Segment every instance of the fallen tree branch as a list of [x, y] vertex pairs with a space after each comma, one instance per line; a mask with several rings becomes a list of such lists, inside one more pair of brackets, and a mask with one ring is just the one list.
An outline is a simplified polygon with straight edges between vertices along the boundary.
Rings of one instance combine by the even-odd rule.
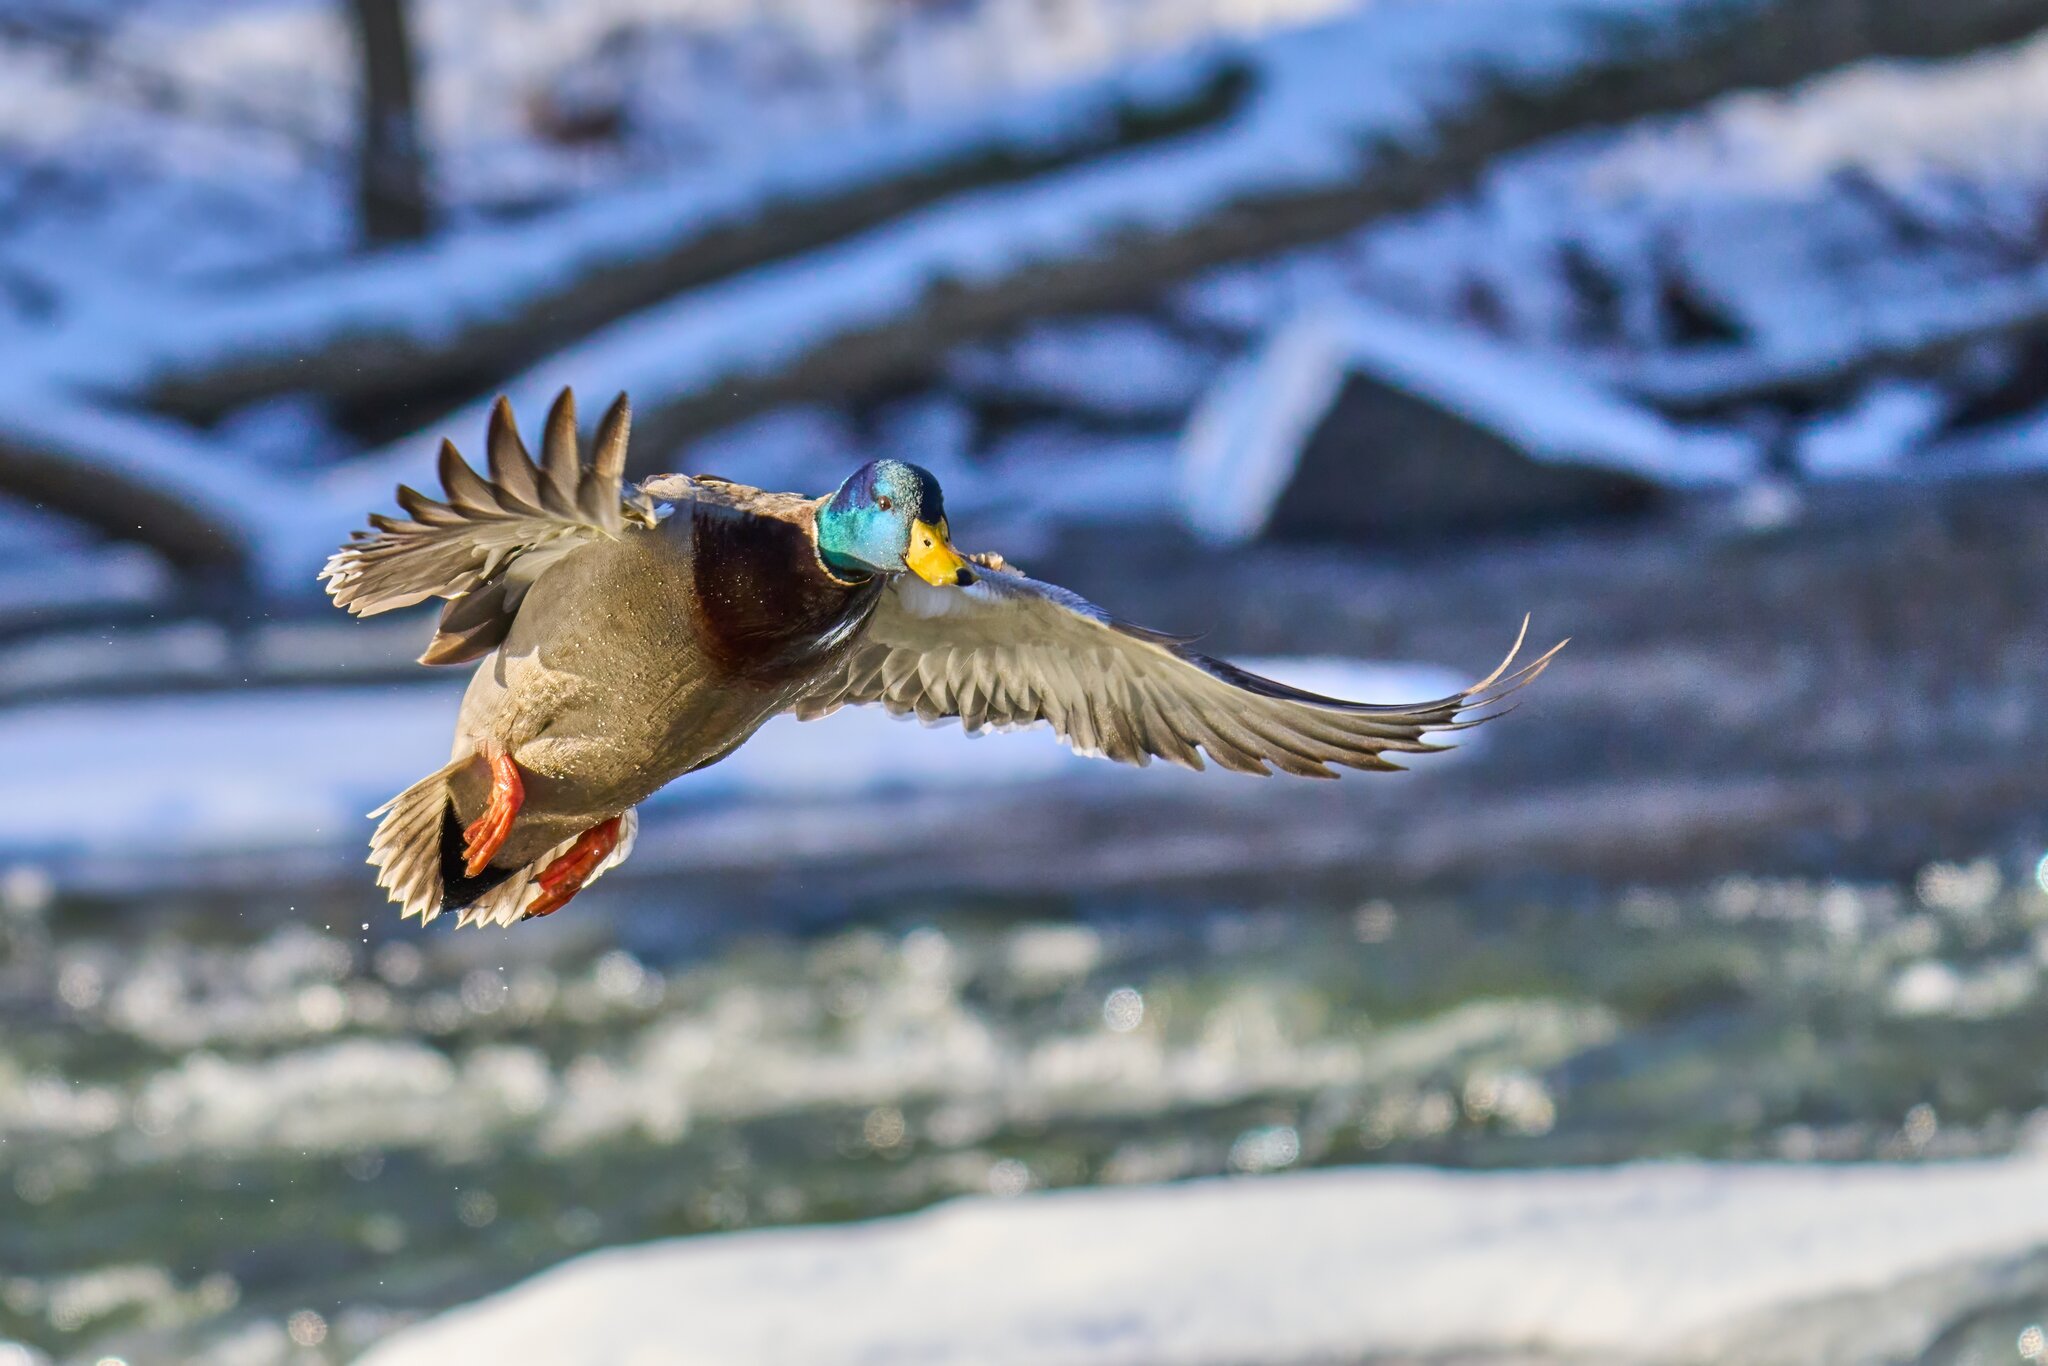
[[881, 132], [840, 144], [831, 155], [798, 150], [784, 162], [611, 195], [520, 224], [465, 232], [196, 307], [133, 376], [83, 374], [97, 388], [141, 389], [157, 409], [202, 421], [276, 393], [310, 390], [353, 404], [500, 377], [649, 304], [777, 260], [815, 251], [956, 193], [1016, 181], [1213, 124], [1232, 115], [1247, 92], [1246, 73], [1234, 60], [1205, 59], [1174, 78], [1106, 81], [1077, 99], [1032, 101], [960, 124]]
[[1883, 300], [1860, 325], [1844, 326], [1797, 349], [1750, 347], [1709, 348], [1626, 360], [1599, 367], [1602, 377], [1618, 388], [1676, 416], [1713, 414], [1754, 404], [1784, 402], [1808, 404], [1844, 397], [1879, 375], [1932, 374], [1985, 343], [2009, 339], [2048, 328], [2048, 265], [2038, 267], [1968, 289], [1957, 289], [1907, 307]]
[[269, 499], [267, 482], [170, 423], [58, 402], [45, 395], [0, 397], [0, 491], [55, 511], [115, 538], [143, 543], [200, 582], [235, 587], [245, 584], [255, 567], [257, 524]]

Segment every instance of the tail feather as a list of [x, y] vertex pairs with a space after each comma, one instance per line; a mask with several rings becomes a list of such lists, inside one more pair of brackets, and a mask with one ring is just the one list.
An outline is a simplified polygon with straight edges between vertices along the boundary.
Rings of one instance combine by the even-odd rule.
[[452, 810], [450, 780], [470, 759], [466, 756], [421, 779], [369, 814], [380, 820], [371, 838], [368, 862], [377, 869], [377, 883], [401, 909], [402, 916], [418, 916], [424, 923], [432, 920], [442, 909], [444, 890], [442, 871], [442, 833], [446, 814]]
[[540, 859], [514, 871], [502, 881], [467, 904], [448, 907], [457, 911], [457, 928], [491, 925], [510, 926], [525, 918], [526, 908], [535, 896], [535, 879], [540, 868], [568, 846], [566, 842]]
[[[566, 840], [517, 870], [490, 868], [472, 879], [463, 873], [462, 829], [453, 809], [451, 779], [471, 760], [467, 755], [420, 780], [370, 814], [381, 819], [372, 836], [368, 861], [377, 868], [377, 883], [401, 909], [401, 914], [429, 923], [444, 911], [458, 912], [457, 925], [513, 925], [523, 918], [535, 895], [538, 872], [569, 849], [575, 839]], [[638, 828], [637, 812], [629, 810], [623, 814], [621, 838], [615, 850], [586, 878], [585, 887], [629, 856]]]

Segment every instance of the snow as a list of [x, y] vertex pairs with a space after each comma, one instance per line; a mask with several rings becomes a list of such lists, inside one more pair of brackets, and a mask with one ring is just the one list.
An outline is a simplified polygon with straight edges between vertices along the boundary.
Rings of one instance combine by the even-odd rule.
[[1495, 431], [1538, 461], [1609, 466], [1679, 487], [1738, 484], [1756, 472], [1754, 445], [1738, 437], [1680, 429], [1564, 367], [1515, 349], [1474, 330], [1405, 316], [1386, 308], [1357, 302], [1314, 309], [1285, 324], [1257, 357], [1233, 371], [1197, 410], [1185, 433], [1178, 482], [1181, 511], [1191, 526], [1210, 540], [1234, 544], [1257, 536], [1286, 487], [1306, 444], [1351, 374], [1361, 374], [1423, 397]]
[[1950, 415], [1954, 402], [1944, 389], [1930, 383], [1893, 380], [1872, 385], [1849, 409], [1809, 428], [1798, 440], [1797, 457], [1801, 470], [1820, 477], [1872, 476], [1899, 472], [1907, 457], [1925, 445]]
[[[885, 0], [756, 5], [720, 0], [533, 0], [480, 13], [464, 0], [420, 0], [411, 7], [424, 113], [442, 208], [464, 228], [495, 214], [559, 206], [574, 197], [784, 160], [805, 140], [972, 122], [993, 99], [1020, 105], [1049, 86], [1084, 82], [1124, 63], [1207, 39], [1317, 17], [1349, 0], [1097, 0], [1048, 8], [1031, 0], [962, 0], [942, 6], [901, 6]], [[119, 296], [125, 286], [259, 276], [347, 250], [355, 73], [344, 9], [303, 0], [248, 0], [234, 5], [37, 3], [19, 9], [0, 41], [0, 144], [17, 150], [26, 165], [22, 202], [9, 205], [11, 255], [63, 300]], [[562, 128], [580, 112], [615, 124], [589, 138]], [[0, 157], [0, 196], [12, 166]]]
[[[2039, 264], [2037, 209], [2048, 172], [2048, 38], [1946, 62], [1867, 61], [1786, 91], [1732, 94], [1685, 114], [1574, 136], [1496, 160], [1470, 196], [1367, 229], [1313, 263], [1344, 292], [1366, 292], [1424, 316], [1479, 321], [1533, 348], [1562, 350], [1587, 371], [1647, 400], [1692, 405], [1777, 382], [1821, 383], [1884, 355], [1910, 358], [2048, 311], [2048, 273]], [[1266, 270], [1218, 302], [1255, 321], [1301, 293], [1287, 270]], [[1737, 333], [1722, 339], [1679, 336], [1664, 293], [1675, 285], [1713, 304]], [[1969, 389], [1965, 376], [1948, 374], [1949, 388]]]
[[[1778, 281], [1780, 293], [1806, 293], [1805, 307], [1820, 318], [1801, 318], [1799, 327], [1764, 332], [1753, 345], [1664, 352], [1604, 361], [1590, 367], [1623, 389], [1658, 402], [1682, 405], [1707, 404], [1726, 394], [1825, 381], [1868, 360], [1892, 358], [1903, 367], [1921, 357], [2031, 323], [2048, 313], [2048, 267], [1985, 281], [1957, 281], [1867, 284], [1878, 296], [1846, 305]], [[1882, 249], [1868, 244], [1855, 250], [1868, 253]], [[1856, 281], [1838, 286], [1853, 290]]]
[[[43, 704], [0, 711], [0, 772], [38, 774], [37, 782], [0, 788], [0, 853], [90, 860], [94, 854], [199, 854], [344, 845], [368, 837], [363, 813], [443, 762], [449, 751], [461, 687], [425, 683], [407, 687], [298, 690]], [[872, 708], [848, 708], [813, 723], [778, 717], [728, 759], [665, 790], [649, 806], [827, 801], [882, 790], [988, 790], [1020, 784], [1111, 779], [1138, 784], [1250, 781], [1225, 772], [1194, 774], [1164, 765], [1134, 772], [1072, 754], [1043, 726], [1020, 733], [967, 737], [953, 724], [925, 727]], [[1439, 667], [1333, 659], [1247, 660], [1247, 666], [1317, 692], [1379, 702], [1447, 696], [1472, 679]]]
[[1498, 430], [1539, 460], [1608, 465], [1678, 486], [1709, 486], [1741, 482], [1755, 471], [1755, 450], [1739, 438], [1678, 429], [1648, 410], [1632, 404], [1568, 370], [1469, 332], [1428, 325], [1386, 309], [1353, 307], [1343, 330], [1353, 364]]
[[1005, 344], [972, 345], [958, 349], [947, 361], [948, 378], [971, 391], [1071, 408], [1104, 418], [1130, 420], [1162, 415], [1177, 418], [1196, 400], [1214, 363], [1155, 324], [1127, 315], [1033, 325]]
[[1187, 424], [1176, 469], [1176, 492], [1182, 517], [1197, 534], [1216, 544], [1237, 544], [1256, 539], [1286, 489], [1306, 444], [1340, 393], [1351, 363], [1341, 318], [1326, 310], [1305, 316], [1279, 330], [1259, 354], [1232, 367], [1194, 410]]
[[1584, 1170], [1473, 1173], [1381, 1168], [954, 1202], [907, 1218], [671, 1241], [589, 1254], [508, 1291], [397, 1334], [362, 1358], [366, 1366], [499, 1361], [665, 1365], [749, 1361], [1062, 1364], [1348, 1361], [1372, 1354], [1610, 1354], [1623, 1361], [1686, 1357], [1759, 1316], [1829, 1296], [1878, 1291], [1911, 1277], [2015, 1255], [2048, 1243], [2048, 1161], [2021, 1159], [1944, 1165], [1809, 1167], [1667, 1163]]
[[[1085, 259], [1131, 233], [1175, 231], [1241, 199], [1349, 183], [1372, 158], [1426, 139], [1444, 116], [1496, 82], [1528, 85], [1571, 70], [1612, 40], [1610, 31], [1618, 0], [1475, 0], [1459, 4], [1381, 4], [1343, 20], [1138, 66], [1118, 78], [1122, 89], [1184, 89], [1227, 57], [1250, 67], [1253, 96], [1221, 125], [1010, 185], [956, 195], [853, 238], [699, 288], [622, 320], [549, 357], [505, 386], [520, 411], [538, 411], [563, 384], [605, 394], [625, 387], [643, 406], [708, 393], [739, 378], [765, 376], [830, 340], [880, 327], [903, 316], [940, 280], [971, 287], [1013, 277], [1039, 263]], [[500, 259], [490, 241], [462, 235], [433, 250], [463, 252], [462, 289], [479, 292], [474, 305], [437, 301], [409, 276], [362, 288], [423, 328], [446, 329], [459, 308], [502, 309], [522, 276], [559, 280], [582, 230], [550, 222], [547, 263]], [[423, 432], [323, 480], [334, 534], [397, 484], [425, 477], [435, 443]], [[209, 332], [234, 347], [275, 348], [273, 306], [228, 325], [193, 319], [180, 330], [186, 345], [205, 347]], [[339, 305], [310, 291], [303, 296], [304, 325], [317, 331], [370, 322], [354, 301]], [[697, 192], [756, 207], [768, 197], [753, 173], [727, 189], [705, 176]], [[485, 404], [452, 415], [437, 431], [483, 430]], [[1658, 0], [1673, 20], [1730, 0]], [[831, 149], [832, 172], [862, 161], [857, 147]], [[1062, 96], [1099, 110], [1101, 86]], [[801, 156], [776, 175], [810, 174]], [[627, 207], [613, 211], [622, 225], [642, 215]], [[1040, 108], [1030, 126], [1044, 126], [1051, 105]]]
[[[1338, 0], [1186, 6], [1139, 0], [1049, 10], [1014, 0], [983, 0], [934, 15], [893, 6], [801, 7], [762, 18], [711, 0], [552, 0], [480, 24], [459, 4], [416, 6], [449, 231], [420, 247], [344, 259], [349, 70], [336, 12], [292, 3], [255, 4], [217, 15], [187, 7], [28, 24], [0, 43], [0, 140], [49, 161], [61, 193], [42, 192], [35, 173], [0, 157], [0, 205], [11, 218], [0, 276], [0, 327], [15, 360], [0, 400], [23, 443], [126, 476], [146, 475], [253, 552], [262, 585], [273, 594], [305, 593], [320, 560], [436, 443], [401, 443], [397, 456], [309, 488], [293, 471], [337, 449], [302, 406], [232, 418], [207, 439], [171, 423], [89, 406], [193, 369], [245, 358], [268, 363], [346, 333], [432, 340], [505, 317], [594, 270], [619, 267], [755, 220], [764, 212], [991, 155], [1040, 156], [1101, 141], [1118, 113], [1185, 101], [1239, 57], [1235, 44], [1200, 40], [1320, 14]], [[727, 70], [716, 93], [701, 80], [637, 113], [631, 136], [670, 137], [667, 175], [626, 158], [593, 175], [590, 154], [550, 146], [527, 123], [536, 89], [590, 61], [679, 42], [697, 56], [753, 55]], [[820, 335], [801, 307], [785, 321], [771, 280], [768, 319], [743, 308], [721, 329], [727, 298], [713, 294], [698, 378], [772, 361]], [[488, 221], [464, 207], [523, 187], [594, 192], [516, 221]], [[846, 282], [899, 304], [922, 288], [923, 260]], [[593, 390], [656, 389], [660, 361], [581, 376]], [[811, 78], [845, 87], [862, 114], [822, 106], [787, 123]], [[655, 66], [606, 74], [642, 86], [620, 96], [643, 104], [670, 84]], [[1172, 58], [1131, 59], [1195, 43]], [[712, 136], [691, 154], [692, 127]]]
[[49, 619], [49, 615], [94, 608], [128, 606], [168, 599], [175, 588], [171, 572], [157, 556], [139, 546], [117, 545], [90, 551], [39, 551], [31, 563], [0, 565], [0, 620]]
[[99, 543], [71, 521], [46, 514], [40, 507], [0, 495], [0, 624], [11, 625], [34, 614], [62, 613], [95, 606], [130, 605], [168, 598], [174, 586], [172, 573], [160, 558], [140, 545]]
[[[913, 104], [827, 139], [796, 135], [511, 222], [461, 221], [436, 241], [358, 263], [295, 265], [288, 277], [206, 292], [186, 285], [75, 283], [14, 384], [31, 409], [53, 388], [130, 393], [170, 371], [296, 351], [342, 332], [434, 338], [515, 312], [595, 267], [645, 259], [718, 228], [990, 147], [1032, 152], [1093, 137], [1114, 108], [1183, 97], [1232, 65], [1251, 74], [1245, 105], [1219, 124], [1012, 184], [953, 196], [840, 243], [694, 290], [607, 327], [540, 363], [507, 385], [521, 411], [538, 412], [564, 382], [601, 395], [626, 387], [645, 405], [712, 392], [734, 379], [771, 373], [820, 344], [900, 320], [937, 282], [985, 283], [1098, 253], [1131, 232], [1171, 232], [1249, 198], [1350, 183], [1373, 158], [1424, 141], [1444, 117], [1494, 81], [1526, 86], [1565, 74], [1608, 45], [1617, 13], [1641, 21], [1644, 7], [1615, 0], [1419, 0], [1373, 6], [1314, 27], [1227, 37], [1048, 90], [1039, 81], [978, 107]], [[1499, 288], [1508, 329], [1550, 350], [1582, 304], [1557, 283], [1560, 244], [1582, 243], [1622, 289], [1623, 330], [1652, 354], [1622, 358], [1559, 350], [1634, 391], [1674, 394], [1748, 370], [1825, 369], [1877, 338], [1904, 344], [1984, 316], [1986, 302], [2037, 308], [2043, 290], [2033, 279], [1959, 272], [1953, 250], [1917, 259], [1874, 240], [1867, 213], [1832, 190], [1834, 172], [1871, 158], [1868, 117], [1925, 105], [1945, 138], [1912, 136], [1873, 168], [1895, 178], [1936, 175], [1939, 147], [1966, 145], [1969, 172], [2025, 177], [2038, 161], [2037, 72], [2048, 45], [1931, 70], [1874, 66], [1783, 96], [1724, 100], [1701, 115], [1576, 139], [1501, 162], [1473, 198], [1368, 231], [1343, 263], [1308, 269], [1268, 261], [1258, 331], [1286, 325], [1271, 307], [1320, 279], [1371, 312], [1365, 292], [1452, 325], [1474, 280]], [[211, 450], [149, 459], [208, 506], [236, 504], [271, 590], [304, 593], [309, 570], [398, 483], [424, 480], [439, 436], [482, 432], [480, 405], [289, 491], [250, 472], [291, 463], [274, 421], [228, 430], [240, 500], [199, 485]], [[1122, 416], [1183, 404], [1208, 364], [1157, 334], [1117, 323], [1033, 331], [993, 351], [1032, 391]], [[1412, 332], [1390, 313], [1352, 344], [1484, 411], [1491, 395], [1553, 445], [1587, 438], [1566, 402], [1531, 404], [1561, 366], [1515, 375], [1477, 334], [1411, 355]], [[482, 70], [539, 80], [546, 48], [591, 53], [602, 35], [644, 16], [624, 0], [584, 15], [542, 4], [506, 30], [548, 35], [533, 45], [493, 32], [439, 84], [462, 108], [439, 116], [472, 128], [464, 156], [512, 131], [489, 132]], [[1754, 346], [1664, 350], [1653, 318], [1659, 253], [1672, 254], [1759, 336]], [[1739, 441], [1707, 432], [1669, 459], [1672, 436], [1617, 418], [1610, 407], [1596, 435], [1671, 478], [1724, 479], [1746, 462]], [[165, 37], [175, 52], [224, 53], [228, 70], [280, 59], [318, 18], [296, 12]], [[1316, 386], [1308, 384], [1272, 432], [1245, 414], [1209, 425], [1253, 445], [1267, 484]], [[974, 21], [1011, 44], [1036, 20], [991, 1]], [[1656, 0], [1670, 31], [1737, 0]], [[1136, 20], [1100, 53], [1159, 50], [1156, 23]], [[1218, 30], [1255, 28], [1254, 7], [1228, 6], [1203, 22]], [[448, 15], [429, 5], [426, 45], [448, 63]], [[1098, 72], [1079, 44], [1059, 70]], [[147, 449], [168, 452], [176, 433], [157, 427]], [[1459, 377], [1476, 356], [1488, 373]], [[182, 73], [207, 64], [179, 54]]]
[[[744, 226], [775, 205], [816, 200], [983, 152], [1031, 154], [1092, 133], [1119, 104], [1152, 102], [1181, 94], [1214, 74], [1209, 60], [1191, 59], [1166, 69], [1145, 69], [1052, 98], [1034, 97], [935, 122], [905, 122], [830, 140], [810, 139], [651, 187], [616, 190], [526, 222], [468, 227], [412, 248], [386, 252], [365, 265], [300, 272], [275, 285], [212, 294], [166, 317], [133, 319], [131, 299], [101, 299], [128, 327], [95, 310], [82, 312], [57, 335], [53, 359], [60, 375], [75, 385], [135, 389], [170, 371], [202, 368], [241, 356], [306, 350], [340, 333], [401, 334], [430, 341], [454, 335], [467, 326], [513, 316], [521, 307], [597, 270], [629, 266], [722, 228]], [[104, 339], [119, 330], [135, 333], [131, 347], [109, 348]]]
[[[435, 242], [352, 262], [336, 255], [339, 208], [323, 148], [345, 129], [347, 100], [330, 11], [280, 3], [112, 20], [116, 63], [150, 57], [163, 80], [276, 115], [290, 92], [315, 92], [302, 128], [226, 103], [149, 143], [150, 118], [112, 109], [95, 73], [76, 89], [48, 51], [0, 46], [0, 132], [53, 157], [147, 156], [151, 173], [123, 180], [122, 214], [81, 237], [69, 219], [13, 232], [0, 291], [54, 294], [48, 318], [0, 317], [23, 362], [5, 386], [13, 426], [55, 430], [58, 447], [128, 471], [144, 468], [254, 544], [267, 589], [306, 593], [310, 569], [398, 482], [423, 480], [439, 436], [482, 432], [480, 407], [309, 482], [280, 472], [340, 449], [300, 408], [237, 417], [205, 441], [166, 423], [87, 410], [78, 395], [129, 395], [174, 371], [295, 352], [346, 332], [431, 340], [516, 313], [592, 269], [639, 261], [762, 215], [992, 149], [1032, 153], [1094, 140], [1117, 108], [1182, 99], [1229, 68], [1249, 73], [1244, 106], [1219, 124], [1011, 184], [957, 195], [822, 250], [697, 289], [605, 328], [510, 383], [521, 411], [538, 412], [561, 382], [661, 403], [778, 370], [817, 345], [899, 320], [937, 283], [1013, 280], [1039, 264], [1089, 259], [1131, 232], [1171, 232], [1246, 200], [1352, 183], [1374, 158], [1414, 147], [1489, 84], [1541, 85], [1606, 50], [1618, 15], [1637, 32], [1670, 32], [1750, 0], [1426, 0], [1376, 4], [1308, 28], [1260, 30], [1329, 11], [1337, 0], [1182, 6], [1147, 0], [1057, 9], [992, 0], [905, 20], [872, 8], [781, 7], [758, 24], [711, 0], [546, 0], [479, 27], [447, 2], [420, 7], [445, 176], [465, 208]], [[1632, 393], [1678, 401], [1769, 376], [1824, 375], [1877, 349], [1912, 350], [2044, 308], [2048, 273], [2007, 258], [2024, 245], [2048, 159], [2047, 38], [1959, 63], [1863, 65], [1786, 94], [1733, 96], [1694, 114], [1556, 142], [1494, 164], [1474, 195], [1368, 230], [1341, 247], [1246, 266], [1195, 287], [1216, 319], [1279, 336], [1308, 299], [1351, 298], [1456, 330], [1427, 356], [1392, 314], [1355, 344], [1484, 412], [1492, 395], [1540, 436], [1576, 442], [1566, 403], [1531, 404], [1530, 381], [1485, 358], [1501, 336]], [[1025, 392], [1113, 418], [1168, 415], [1206, 381], [1215, 358], [1124, 320], [1044, 327], [953, 359], [970, 386], [1007, 368]], [[663, 153], [637, 165], [546, 144], [520, 96], [553, 98], [567, 82], [616, 92]], [[1259, 490], [1273, 481], [1317, 384], [1266, 412], [1241, 374], [1210, 429]], [[1673, 345], [1657, 300], [1673, 269], [1750, 334], [1734, 345]], [[1719, 479], [1745, 464], [1740, 441], [1706, 432], [1657, 465], [1666, 477]], [[1609, 334], [1588, 334], [1587, 301], [1558, 268], [1578, 248], [1619, 294]], [[480, 217], [476, 202], [552, 184], [557, 200], [521, 219]], [[716, 93], [676, 78], [729, 51], [760, 59]], [[1815, 436], [1821, 465], [1882, 463], [1847, 431]], [[1627, 432], [1610, 411], [1599, 435], [1642, 458], [1672, 444], [1668, 433]], [[1915, 247], [1847, 179], [1853, 173], [1935, 239]], [[1162, 505], [1149, 471], [1132, 480], [1147, 516]], [[1495, 293], [1498, 319], [1474, 318], [1474, 291]], [[910, 90], [910, 70], [939, 73], [933, 90]]]
[[[30, 452], [57, 455], [89, 472], [147, 487], [179, 503], [222, 534], [224, 542], [246, 542], [252, 550], [279, 549], [278, 538], [265, 532], [280, 519], [288, 525], [294, 501], [282, 481], [199, 438], [175, 422], [93, 406], [34, 390], [24, 374], [0, 378], [0, 445], [13, 443]], [[283, 555], [295, 573], [299, 545], [289, 544]]]

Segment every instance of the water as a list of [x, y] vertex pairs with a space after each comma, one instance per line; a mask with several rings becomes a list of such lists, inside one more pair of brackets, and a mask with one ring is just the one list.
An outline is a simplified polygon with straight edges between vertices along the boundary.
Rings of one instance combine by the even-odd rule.
[[[1689, 892], [1361, 901], [1339, 877], [1254, 899], [1216, 886], [1154, 899], [937, 900], [810, 909], [822, 931], [679, 889], [601, 893], [552, 921], [506, 934], [398, 928], [366, 905], [54, 904], [31, 874], [0, 879], [0, 1332], [61, 1359], [342, 1360], [391, 1329], [602, 1243], [905, 1211], [952, 1195], [1380, 1161], [1507, 1167], [1672, 1156], [1930, 1160], [2048, 1142], [2048, 899], [2027, 871], [1986, 863], [1929, 867], [1911, 887], [1729, 879]], [[1957, 1326], [1957, 1344], [2007, 1328]]]

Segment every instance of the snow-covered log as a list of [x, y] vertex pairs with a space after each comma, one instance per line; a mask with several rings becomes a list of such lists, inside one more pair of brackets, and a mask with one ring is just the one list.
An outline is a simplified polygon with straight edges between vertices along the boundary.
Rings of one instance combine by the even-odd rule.
[[[416, 246], [392, 249], [335, 270], [292, 277], [195, 306], [149, 343], [122, 387], [141, 388], [162, 409], [204, 419], [276, 393], [309, 389], [346, 401], [433, 390], [510, 372], [651, 303], [780, 259], [818, 250], [953, 194], [1016, 181], [1205, 126], [1233, 113], [1246, 94], [1247, 74], [1233, 52], [1213, 48], [1179, 63], [1148, 67], [970, 115], [787, 147], [782, 155], [604, 195], [527, 221], [462, 230]], [[102, 362], [79, 357], [89, 371]]]
[[1468, 328], [1410, 318], [1355, 301], [1310, 312], [1282, 326], [1258, 354], [1234, 367], [1197, 406], [1183, 439], [1176, 479], [1179, 508], [1190, 527], [1212, 543], [1240, 543], [1265, 533], [1374, 539], [1628, 510], [1647, 504], [1659, 488], [1732, 485], [1756, 473], [1756, 452], [1737, 438], [1686, 432], [1582, 376]]
[[1875, 301], [1862, 325], [1819, 332], [1790, 346], [1699, 348], [1687, 353], [1652, 355], [1606, 365], [1606, 376], [1617, 386], [1672, 414], [1714, 413], [1756, 403], [1792, 400], [1810, 402], [1838, 399], [1885, 375], [1935, 373], [1988, 343], [2009, 342], [2048, 330], [2048, 266], [2036, 266], [2001, 279], [1954, 289], [1940, 296]]
[[62, 514], [117, 539], [140, 542], [201, 579], [235, 584], [249, 576], [266, 507], [274, 504], [268, 480], [174, 423], [64, 401], [47, 394], [0, 393], [0, 491]]
[[[1873, 54], [1945, 55], [2020, 36], [2048, 21], [2048, 0], [1961, 0], [1932, 9], [1903, 0], [1475, 0], [1454, 5], [1377, 5], [1343, 21], [1266, 36], [1236, 49], [1249, 91], [1232, 113], [1214, 124], [1005, 186], [955, 195], [842, 241], [678, 296], [599, 331], [508, 383], [516, 403], [540, 403], [561, 382], [634, 391], [643, 459], [780, 402], [836, 397], [922, 372], [947, 348], [1048, 314], [1140, 303], [1198, 270], [1334, 236], [1378, 216], [1424, 204], [1458, 188], [1496, 155], [1572, 129], [1687, 107], [1726, 90], [1779, 85]], [[409, 440], [394, 450], [393, 472], [419, 468], [432, 442]], [[1123, 79], [1164, 82], [1172, 62]], [[481, 408], [454, 419], [458, 427], [482, 423]]]
[[[164, 312], [163, 331], [123, 356], [88, 347], [59, 361], [103, 389], [145, 393], [170, 411], [211, 416], [279, 391], [311, 389], [345, 399], [403, 390], [434, 392], [514, 371], [649, 304], [775, 261], [838, 253], [863, 233], [916, 236], [917, 210], [965, 193], [1021, 184], [1025, 221], [1012, 241], [987, 243], [971, 262], [927, 255], [887, 323], [829, 330], [770, 378], [701, 386], [702, 409], [674, 431], [700, 430], [786, 394], [841, 390], [925, 361], [932, 347], [1073, 306], [1141, 296], [1192, 269], [1318, 239], [1453, 190], [1498, 153], [1569, 129], [1683, 107], [1729, 89], [1778, 85], [1869, 55], [1943, 56], [2017, 38], [2048, 21], [2048, 0], [1647, 0], [1488, 0], [1461, 5], [1381, 5], [1334, 24], [1220, 45], [966, 118], [887, 129], [584, 204], [526, 222], [471, 230], [348, 266]], [[1041, 203], [1075, 204], [1056, 240], [1037, 232]], [[980, 193], [1000, 213], [1010, 195]]]

